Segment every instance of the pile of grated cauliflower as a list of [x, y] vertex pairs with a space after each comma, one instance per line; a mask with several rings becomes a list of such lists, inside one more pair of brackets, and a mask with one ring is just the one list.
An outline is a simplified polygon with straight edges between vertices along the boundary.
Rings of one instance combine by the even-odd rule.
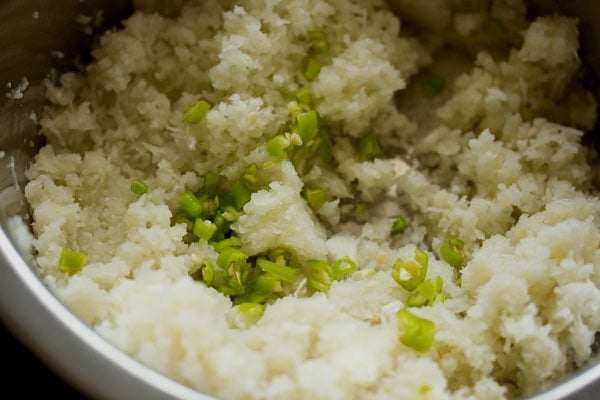
[[[531, 394], [546, 388], [587, 361], [600, 325], [600, 200], [593, 190], [599, 179], [592, 151], [581, 144], [582, 135], [596, 124], [596, 101], [579, 80], [577, 20], [550, 15], [530, 21], [522, 0], [483, 1], [451, 0], [230, 0], [137, 1], [135, 13], [118, 28], [103, 35], [93, 53], [93, 62], [82, 70], [47, 82], [48, 105], [40, 122], [47, 142], [29, 169], [26, 196], [33, 211], [36, 261], [47, 283], [73, 311], [103, 337], [139, 361], [188, 386], [223, 399], [502, 399]], [[242, 241], [242, 250], [251, 257], [276, 248], [288, 249], [301, 264], [311, 259], [335, 261], [348, 255], [360, 268], [345, 279], [333, 282], [327, 293], [314, 292], [301, 279], [286, 296], [269, 302], [261, 318], [246, 319], [228, 297], [191, 276], [203, 260], [217, 261], [217, 253], [208, 241], [185, 242], [186, 224], [172, 223], [181, 193], [199, 191], [209, 171], [233, 181], [251, 164], [261, 165], [268, 184], [254, 193], [231, 228]], [[312, 165], [300, 174], [289, 160], [274, 162], [264, 146], [289, 120], [289, 105], [301, 84], [309, 89], [321, 122], [331, 128], [333, 166]], [[428, 278], [442, 277], [444, 300], [409, 312], [435, 323], [435, 339], [429, 351], [419, 352], [400, 342], [397, 312], [405, 307], [408, 293], [390, 276], [395, 260], [413, 258], [418, 247], [429, 255]], [[319, 75], [311, 83], [303, 76], [309, 31], [325, 32], [330, 44]], [[463, 240], [467, 263], [459, 274], [441, 258], [437, 249], [449, 236]], [[360, 162], [355, 155], [355, 141], [371, 132], [381, 145], [385, 156]], [[64, 247], [87, 254], [86, 267], [72, 275], [60, 271], [59, 258]], [[201, 124], [185, 124], [183, 115], [200, 98], [213, 104]], [[316, 211], [303, 198], [304, 187], [325, 188], [329, 199]], [[391, 219], [400, 214], [410, 222], [404, 234], [391, 236]], [[143, 180], [150, 190], [140, 197], [129, 190], [133, 179]]]

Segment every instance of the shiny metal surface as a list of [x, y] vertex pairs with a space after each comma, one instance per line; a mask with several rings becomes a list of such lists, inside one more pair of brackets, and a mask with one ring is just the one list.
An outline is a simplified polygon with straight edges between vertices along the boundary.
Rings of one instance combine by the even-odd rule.
[[[71, 67], [75, 58], [82, 56], [84, 61], [93, 39], [84, 25], [74, 23], [77, 15], [96, 16], [101, 10], [104, 22], [93, 26], [97, 32], [116, 24], [132, 12], [128, 0], [104, 0], [0, 0], [0, 150], [4, 156], [0, 158], [0, 290], [0, 318], [20, 339], [65, 379], [85, 393], [95, 398], [110, 399], [191, 399], [208, 400], [209, 398], [176, 383], [141, 365], [113, 347], [98, 336], [75, 317], [49, 292], [26, 262], [27, 254], [17, 250], [13, 227], [9, 220], [13, 215], [21, 215], [27, 218], [27, 208], [19, 190], [25, 183], [24, 172], [43, 140], [38, 134], [36, 126], [31, 119], [33, 113], [40, 115], [43, 99], [42, 80], [53, 67], [62, 72]], [[561, 13], [580, 17], [583, 40], [582, 54], [586, 64], [586, 80], [596, 89], [600, 88], [600, 27], [596, 22], [600, 16], [600, 2], [579, 0], [531, 0], [534, 13]], [[549, 390], [532, 398], [536, 400], [590, 400], [600, 398], [600, 360], [596, 357], [588, 367]], [[9, 100], [4, 94], [9, 83], [15, 88], [25, 75], [30, 83], [23, 99]], [[64, 58], [58, 58], [56, 51], [64, 52]]]

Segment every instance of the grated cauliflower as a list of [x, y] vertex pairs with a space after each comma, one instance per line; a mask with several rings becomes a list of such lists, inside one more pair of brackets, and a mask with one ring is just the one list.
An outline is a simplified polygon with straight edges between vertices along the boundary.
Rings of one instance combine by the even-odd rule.
[[[36, 263], [50, 288], [83, 320], [106, 339], [141, 362], [190, 387], [223, 399], [506, 399], [538, 393], [588, 361], [600, 324], [600, 200], [593, 186], [592, 153], [580, 140], [596, 123], [596, 101], [579, 80], [577, 20], [552, 15], [529, 21], [523, 0], [485, 1], [417, 0], [197, 0], [180, 1], [137, 0], [137, 11], [117, 29], [104, 33], [93, 53], [93, 61], [81, 70], [47, 82], [48, 105], [40, 122], [47, 142], [27, 172], [26, 196], [33, 211]], [[288, 248], [300, 264], [313, 259], [334, 261], [349, 255], [358, 266], [357, 272], [332, 283], [328, 293], [313, 293], [302, 281], [283, 297], [268, 304], [263, 316], [253, 321], [242, 318], [230, 298], [192, 277], [203, 259], [217, 264], [219, 255], [207, 241], [185, 242], [186, 225], [173, 223], [180, 193], [200, 190], [209, 171], [235, 181], [250, 164], [271, 165], [258, 173], [267, 184], [255, 192], [232, 227], [247, 255], [257, 255], [274, 248]], [[304, 172], [288, 161], [273, 163], [264, 143], [285, 128], [290, 104], [299, 85], [308, 85], [321, 120], [331, 128], [332, 168], [309, 164]], [[396, 312], [406, 307], [408, 293], [390, 277], [395, 260], [412, 258], [419, 247], [430, 257], [427, 278], [443, 277], [445, 301], [410, 311], [435, 323], [435, 339], [430, 350], [421, 354], [399, 342]], [[303, 76], [308, 32], [318, 29], [326, 34], [330, 43], [319, 76], [310, 83]], [[439, 245], [451, 235], [463, 240], [467, 256], [459, 287], [454, 271], [438, 254]], [[57, 265], [64, 246], [87, 254], [86, 267], [73, 276], [61, 272]], [[369, 132], [382, 144], [384, 156], [373, 160], [356, 159], [355, 141]], [[201, 124], [189, 125], [182, 120], [188, 107], [202, 97], [214, 105]], [[324, 187], [330, 198], [316, 213], [303, 198], [304, 189]], [[391, 237], [391, 216], [404, 215], [411, 221], [404, 234]], [[133, 179], [146, 181], [150, 191], [138, 197], [128, 189]], [[442, 79], [442, 88], [427, 89], [432, 78]]]

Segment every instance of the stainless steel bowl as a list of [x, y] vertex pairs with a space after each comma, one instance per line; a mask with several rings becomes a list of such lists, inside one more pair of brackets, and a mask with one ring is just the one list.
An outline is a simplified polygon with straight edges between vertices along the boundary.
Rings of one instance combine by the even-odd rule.
[[[0, 152], [0, 217], [0, 317], [16, 336], [62, 377], [83, 392], [96, 398], [117, 399], [210, 399], [170, 380], [135, 361], [106, 342], [76, 318], [50, 293], [27, 263], [30, 256], [26, 250], [20, 249], [12, 218], [19, 215], [27, 219], [27, 207], [20, 190], [25, 184], [24, 172], [43, 141], [31, 119], [31, 112], [39, 115], [44, 101], [41, 81], [52, 68], [62, 71], [69, 69], [78, 56], [84, 63], [95, 34], [84, 26], [73, 22], [78, 15], [95, 15], [102, 11], [102, 22], [93, 28], [98, 32], [116, 24], [131, 13], [130, 1], [74, 0], [0, 0]], [[600, 77], [600, 26], [596, 22], [600, 16], [600, 2], [579, 0], [560, 1], [531, 0], [534, 13], [558, 13], [580, 17], [583, 43], [582, 52], [586, 67], [586, 79], [593, 88], [600, 88], [596, 83]], [[571, 399], [589, 400], [600, 398], [600, 358], [590, 360], [589, 366], [533, 399], [538, 400]], [[9, 99], [4, 95], [9, 84], [14, 88], [21, 82], [23, 77], [27, 77], [29, 86], [22, 99]]]

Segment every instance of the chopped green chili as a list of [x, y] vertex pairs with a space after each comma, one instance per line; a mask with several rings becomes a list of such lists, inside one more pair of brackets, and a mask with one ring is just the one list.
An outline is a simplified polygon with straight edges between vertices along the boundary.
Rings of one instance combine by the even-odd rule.
[[399, 339], [404, 345], [413, 349], [419, 352], [427, 352], [431, 347], [435, 337], [435, 324], [431, 321], [417, 316], [405, 309], [398, 311], [397, 316], [400, 332]]
[[333, 278], [333, 272], [332, 268], [329, 263], [325, 261], [316, 260], [312, 260], [307, 262], [307, 282], [308, 286], [317, 291], [325, 293], [329, 291]]
[[321, 71], [322, 66], [321, 65], [318, 61], [312, 58], [310, 58], [307, 64], [307, 66], [304, 73], [304, 77], [309, 81], [314, 81], [317, 77]]
[[144, 182], [140, 180], [133, 180], [131, 183], [130, 189], [133, 193], [138, 195], [142, 195], [148, 192], [148, 185]]
[[295, 283], [297, 278], [297, 271], [290, 267], [281, 265], [270, 261], [264, 258], [259, 258], [256, 263], [263, 271], [269, 273], [273, 275], [279, 279], [285, 282], [291, 283]]
[[307, 105], [310, 104], [311, 100], [311, 96], [310, 91], [306, 86], [302, 86], [294, 92], [294, 95], [297, 101], [301, 104]]
[[228, 269], [231, 264], [235, 264], [247, 261], [248, 256], [243, 252], [239, 249], [234, 247], [229, 247], [221, 250], [217, 261], [217, 265], [223, 269]]
[[293, 118], [297, 118], [303, 111], [303, 109], [298, 103], [294, 102], [290, 102], [287, 107], [289, 115]]
[[383, 158], [383, 152], [379, 143], [376, 137], [372, 134], [369, 134], [360, 139], [357, 146], [358, 159], [362, 162], [367, 161], [372, 161], [379, 158]]
[[206, 115], [212, 108], [211, 104], [204, 100], [200, 100], [199, 102], [191, 106], [186, 112], [184, 116], [184, 122], [190, 125], [196, 124], [202, 121], [206, 116]]
[[202, 191], [203, 194], [208, 196], [211, 197], [216, 195], [219, 182], [219, 175], [215, 173], [211, 172], [208, 172], [204, 178], [204, 183]]
[[205, 259], [204, 264], [204, 265], [202, 269], [202, 277], [205, 284], [209, 286], [213, 284], [215, 274], [214, 267], [210, 261], [206, 260]]
[[424, 384], [419, 387], [419, 393], [423, 395], [427, 394], [428, 393], [432, 390], [432, 387], [426, 384]]
[[214, 243], [214, 247], [215, 251], [220, 252], [227, 248], [232, 247], [236, 247], [238, 248], [242, 246], [242, 241], [237, 237], [233, 236], [229, 238], [221, 241], [215, 244]]
[[313, 150], [315, 154], [321, 157], [321, 159], [327, 163], [331, 163], [333, 159], [332, 148], [333, 147], [330, 135], [330, 130], [325, 127], [319, 127], [319, 138], [315, 142]]
[[310, 38], [310, 49], [312, 53], [319, 54], [326, 54], [329, 50], [329, 42], [327, 37], [324, 31], [317, 30], [309, 32]]
[[241, 278], [234, 273], [232, 277], [225, 280], [223, 284], [221, 284], [216, 287], [218, 291], [227, 296], [237, 296], [245, 294], [245, 289], [241, 282]]
[[342, 280], [351, 274], [358, 270], [358, 266], [351, 258], [347, 256], [339, 260], [332, 265], [333, 275], [335, 280]]
[[252, 192], [245, 182], [242, 180], [238, 180], [234, 185], [231, 190], [231, 199], [236, 210], [242, 210], [245, 204], [246, 204], [250, 201]]
[[234, 207], [230, 206], [224, 206], [222, 212], [222, 217], [228, 222], [233, 222], [237, 220], [239, 216], [240, 213]]
[[396, 236], [404, 232], [408, 226], [408, 223], [404, 217], [400, 216], [396, 216], [393, 221], [392, 224], [391, 236]]
[[298, 127], [298, 133], [305, 145], [318, 135], [318, 113], [314, 110], [312, 110], [301, 114], [297, 117]]
[[276, 276], [269, 273], [265, 273], [258, 276], [255, 285], [255, 293], [262, 295], [269, 295], [276, 292], [280, 292], [282, 289], [280, 279]]
[[288, 265], [291, 261], [292, 256], [290, 252], [286, 250], [282, 249], [278, 249], [271, 251], [268, 255], [268, 259], [271, 261], [276, 263], [280, 265]]
[[212, 238], [217, 229], [216, 225], [210, 221], [206, 220], [202, 220], [201, 218], [197, 218], [194, 224], [193, 233], [199, 238], [207, 241]]
[[290, 147], [290, 141], [286, 137], [282, 135], [278, 135], [268, 141], [267, 141], [266, 145], [267, 151], [269, 155], [276, 158], [281, 159], [285, 158], [287, 154], [286, 150]]
[[443, 260], [451, 266], [457, 269], [463, 267], [465, 262], [465, 257], [463, 252], [464, 246], [464, 242], [455, 237], [450, 237], [442, 243], [439, 249], [439, 253]]
[[202, 215], [202, 211], [203, 207], [201, 202], [193, 193], [189, 192], [184, 192], [179, 198], [179, 204], [184, 211], [185, 211], [187, 215], [193, 218], [198, 218]]
[[407, 305], [410, 307], [420, 307], [433, 305], [433, 304], [444, 301], [443, 288], [443, 279], [439, 276], [434, 279], [430, 279], [426, 280], [418, 286], [416, 291], [409, 296], [407, 300]]
[[306, 200], [310, 207], [314, 210], [319, 210], [327, 201], [327, 194], [324, 189], [319, 188], [313, 189], [308, 188], [304, 190], [304, 196]]
[[264, 305], [258, 303], [254, 303], [246, 302], [248, 303], [243, 303], [238, 305], [238, 311], [249, 316], [258, 318], [262, 316], [264, 313], [265, 309]]
[[392, 274], [392, 278], [407, 291], [414, 291], [425, 279], [428, 267], [428, 255], [419, 249], [416, 249], [415, 258], [407, 260], [400, 259], [393, 265]]
[[58, 266], [60, 271], [71, 275], [75, 274], [81, 271], [86, 263], [87, 259], [86, 255], [66, 247], [63, 247], [61, 253]]
[[258, 165], [256, 164], [251, 164], [251, 165], [247, 167], [242, 177], [242, 179], [248, 188], [256, 187], [257, 183], [257, 179], [258, 180], [257, 176], [259, 169]]

